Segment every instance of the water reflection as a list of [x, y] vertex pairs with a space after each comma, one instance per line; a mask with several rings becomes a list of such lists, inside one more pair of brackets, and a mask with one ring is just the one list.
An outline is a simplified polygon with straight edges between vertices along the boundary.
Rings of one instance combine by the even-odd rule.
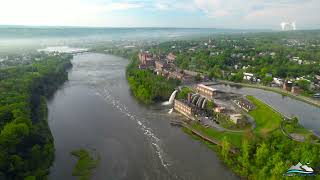
[[49, 124], [55, 140], [56, 158], [51, 170], [49, 179], [76, 179], [71, 175], [75, 160], [69, 153], [73, 150], [82, 147], [94, 149], [101, 155], [101, 164], [96, 170], [93, 179], [135, 179], [140, 180], [149, 179], [153, 180], [174, 179], [237, 179], [220, 161], [213, 151], [200, 142], [192, 139], [179, 128], [170, 126], [169, 121], [182, 117], [176, 113], [168, 114], [170, 106], [155, 105], [147, 106], [139, 104], [131, 95], [125, 76], [125, 68], [128, 62], [124, 59], [107, 55], [91, 53], [86, 53], [73, 57], [73, 68], [69, 73], [69, 81], [55, 95], [49, 104]]

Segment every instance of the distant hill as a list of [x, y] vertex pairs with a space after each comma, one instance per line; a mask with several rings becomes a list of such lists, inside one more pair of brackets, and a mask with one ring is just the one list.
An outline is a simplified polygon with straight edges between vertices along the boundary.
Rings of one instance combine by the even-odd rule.
[[137, 28], [112, 28], [96, 27], [98, 28], [90, 27], [68, 27], [34, 26], [22, 26], [6, 25], [2, 25], [0, 28], [0, 39], [35, 38], [46, 38], [73, 37], [104, 36], [104, 38], [113, 39], [125, 38], [132, 39], [140, 38], [145, 39], [149, 39], [167, 37], [172, 37], [170, 38], [179, 37], [194, 36], [215, 34], [228, 33], [256, 32], [269, 32], [272, 30], [262, 30], [227, 29], [205, 28], [159, 28], [155, 27]]

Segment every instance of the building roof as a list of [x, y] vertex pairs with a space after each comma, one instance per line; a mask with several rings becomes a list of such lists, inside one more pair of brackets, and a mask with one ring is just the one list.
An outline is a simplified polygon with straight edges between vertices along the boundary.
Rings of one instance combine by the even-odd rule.
[[198, 84], [197, 86], [207, 89], [212, 91], [216, 91], [218, 90], [211, 87], [207, 86], [203, 84]]
[[164, 65], [166, 64], [166, 62], [162, 60], [156, 60], [155, 63], [158, 63]]
[[237, 117], [242, 117], [242, 114], [231, 114], [230, 117], [239, 118]]
[[242, 73], [246, 76], [254, 76], [254, 74], [250, 73]]

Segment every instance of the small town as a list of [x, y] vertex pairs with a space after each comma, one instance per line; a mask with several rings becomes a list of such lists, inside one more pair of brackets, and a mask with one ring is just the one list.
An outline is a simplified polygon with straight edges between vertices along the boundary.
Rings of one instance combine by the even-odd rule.
[[[186, 123], [189, 125], [184, 126], [189, 128], [190, 122], [194, 127], [200, 125], [197, 129], [208, 128], [221, 133], [238, 133], [238, 135], [251, 130], [256, 132], [257, 127], [257, 123], [252, 115], [251, 111], [256, 111], [257, 106], [266, 106], [271, 113], [278, 114], [278, 111], [268, 105], [263, 103], [258, 99], [249, 96], [245, 96], [240, 94], [222, 91], [214, 88], [214, 85], [225, 83], [225, 81], [220, 81], [198, 72], [182, 69], [176, 66], [175, 63], [177, 57], [171, 52], [166, 55], [159, 55], [153, 54], [148, 51], [144, 51], [140, 50], [138, 54], [139, 65], [138, 66], [140, 70], [150, 70], [155, 74], [170, 79], [176, 79], [182, 82], [172, 94], [169, 101], [173, 104], [173, 109], [187, 118]], [[298, 85], [297, 81], [304, 80], [303, 77], [295, 79], [285, 79], [274, 77], [270, 84], [270, 88], [275, 88], [294, 95], [299, 95], [303, 91]], [[244, 82], [252, 84], [260, 84], [261, 80], [252, 73], [244, 72], [242, 78]], [[283, 134], [297, 141], [303, 141], [308, 137], [302, 134], [286, 131], [283, 126]], [[293, 117], [290, 117], [280, 114], [279, 121], [281, 128], [286, 122], [290, 122]], [[314, 82], [307, 80], [311, 84], [317, 87], [313, 87], [315, 90], [319, 85], [318, 76], [316, 74]], [[197, 128], [190, 128], [192, 132], [207, 140], [211, 139], [193, 129]], [[220, 145], [215, 137], [210, 141]], [[173, 124], [182, 124], [179, 122], [170, 122]], [[316, 100], [319, 94], [314, 94]], [[269, 73], [266, 77], [273, 77]], [[240, 142], [232, 142], [236, 144]], [[236, 152], [233, 147], [233, 152]]]
[[143, 180], [257, 180], [320, 179], [320, 25], [319, 20], [320, 0], [175, 0], [68, 0], [1, 0], [0, 15], [0, 180]]
[[[176, 67], [174, 63], [176, 56], [170, 52], [166, 57], [155, 56], [147, 52], [140, 52], [138, 56], [140, 62], [139, 69], [144, 69], [148, 68], [158, 75], [168, 78], [178, 79], [188, 86], [192, 92], [188, 93], [186, 99], [174, 99], [174, 109], [190, 119], [200, 121], [205, 126], [212, 126], [221, 127], [217, 124], [220, 122], [210, 117], [210, 121], [208, 116], [213, 115], [207, 109], [207, 104], [212, 105], [208, 107], [219, 115], [215, 117], [225, 121], [227, 119], [235, 125], [242, 127], [246, 127], [248, 123], [247, 118], [244, 112], [248, 112], [253, 109], [253, 105], [242, 97], [233, 95], [230, 99], [229, 94], [219, 91], [211, 87], [201, 83], [197, 84], [196, 81], [201, 81], [208, 82], [205, 84], [210, 84], [208, 77], [201, 75], [196, 72], [186, 70], [182, 70]], [[215, 99], [221, 102], [221, 104], [216, 103]], [[225, 103], [229, 106], [224, 106]]]

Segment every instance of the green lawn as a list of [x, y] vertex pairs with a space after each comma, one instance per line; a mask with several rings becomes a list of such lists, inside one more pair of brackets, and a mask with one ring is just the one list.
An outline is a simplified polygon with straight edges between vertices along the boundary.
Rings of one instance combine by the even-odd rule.
[[72, 155], [77, 157], [78, 159], [78, 161], [73, 171], [72, 175], [74, 176], [78, 176], [79, 180], [88, 180], [91, 178], [92, 172], [93, 169], [96, 168], [99, 162], [99, 158], [95, 159], [94, 158], [90, 156], [89, 152], [84, 149], [78, 149], [80, 150], [72, 151], [71, 153]]
[[282, 120], [282, 115], [275, 111], [264, 103], [256, 98], [252, 96], [247, 96], [247, 99], [253, 103], [256, 107], [256, 108], [248, 113], [255, 119], [256, 125], [254, 132], [257, 133], [265, 134], [274, 130], [275, 129], [279, 128]]
[[216, 139], [221, 141], [224, 137], [227, 137], [228, 141], [233, 145], [237, 147], [240, 147], [241, 145], [243, 133], [224, 132], [220, 132], [215, 130], [212, 128], [206, 128], [201, 125], [197, 123], [196, 123], [192, 125], [192, 128], [201, 132], [208, 136]]

